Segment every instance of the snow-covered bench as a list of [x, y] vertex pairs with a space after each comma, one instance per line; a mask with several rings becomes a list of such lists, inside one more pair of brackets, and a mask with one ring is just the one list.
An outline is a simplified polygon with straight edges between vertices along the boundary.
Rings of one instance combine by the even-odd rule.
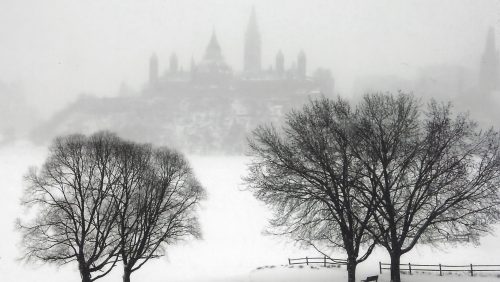
[[378, 282], [378, 275], [374, 276], [368, 276], [365, 280], [361, 280], [361, 282], [368, 282], [373, 281]]

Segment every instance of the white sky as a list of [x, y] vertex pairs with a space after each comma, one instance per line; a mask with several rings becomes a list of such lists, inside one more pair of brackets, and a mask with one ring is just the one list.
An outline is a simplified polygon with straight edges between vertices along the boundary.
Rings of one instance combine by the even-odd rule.
[[213, 27], [215, 27], [226, 59], [236, 70], [242, 66], [243, 36], [251, 7], [255, 5], [263, 43], [263, 66], [273, 63], [275, 53], [280, 49], [284, 51], [286, 64], [290, 64], [301, 48], [307, 52], [310, 69], [320, 66], [331, 67], [336, 81], [336, 91], [349, 96], [355, 77], [373, 74], [396, 74], [403, 77], [410, 77], [423, 66], [434, 64], [455, 64], [476, 67], [483, 48], [487, 27], [492, 25], [497, 27], [497, 38], [500, 33], [500, 0], [420, 0], [410, 1], [388, 0], [367, 1], [357, 0], [255, 0], [251, 1], [241, 0], [178, 0], [90, 0], [86, 1], [68, 0], [1, 0], [0, 8], [0, 81], [21, 85], [25, 94], [30, 96], [44, 113], [73, 99], [81, 92], [110, 96], [116, 93], [122, 81], [137, 89], [147, 79], [147, 62], [152, 52], [158, 52], [161, 68], [166, 66], [169, 54], [174, 51], [179, 55], [181, 64], [188, 68], [191, 55], [196, 59], [201, 58]]
[[[243, 38], [251, 7], [255, 5], [263, 43], [263, 67], [271, 64], [277, 51], [282, 49], [288, 66], [302, 48], [308, 55], [309, 70], [321, 66], [331, 68], [336, 82], [336, 92], [349, 96], [355, 77], [373, 74], [412, 77], [421, 67], [437, 64], [455, 64], [476, 68], [482, 51], [488, 26], [495, 26], [500, 41], [500, 0], [419, 0], [411, 1], [389, 0], [300, 0], [198, 0], [85, 0], [0, 0], [0, 81], [21, 86], [22, 90], [42, 112], [48, 113], [70, 101], [82, 92], [105, 96], [115, 95], [122, 81], [137, 89], [146, 81], [149, 56], [154, 52], [158, 53], [161, 68], [165, 69], [170, 53], [176, 51], [183, 67], [188, 68], [191, 55], [197, 60], [201, 58], [213, 28], [215, 27], [225, 58], [237, 71], [242, 67]], [[240, 191], [240, 177], [245, 168], [242, 159], [215, 159], [194, 157], [193, 164], [212, 197], [203, 213], [205, 241], [178, 248], [170, 255], [171, 265], [161, 260], [147, 267], [140, 277], [155, 276], [148, 281], [179, 281], [187, 277], [199, 282], [195, 276], [212, 277], [242, 273], [255, 266], [284, 262], [289, 255], [309, 254], [260, 236], [267, 213], [248, 193]], [[2, 238], [0, 242], [0, 279], [28, 281], [44, 277], [46, 281], [78, 281], [78, 276], [71, 267], [59, 271], [46, 267], [35, 269], [18, 265], [15, 261], [17, 236], [13, 229], [13, 219], [21, 212], [18, 201], [22, 187], [22, 176], [28, 166], [43, 161], [43, 150], [24, 145], [0, 151], [0, 186], [3, 190], [0, 200], [0, 222]], [[485, 247], [460, 251], [435, 257], [448, 261], [459, 258], [476, 262], [494, 260], [495, 253], [484, 251], [499, 248], [491, 237]], [[428, 252], [423, 255], [427, 260], [434, 256]], [[121, 276], [118, 269], [112, 278]], [[228, 259], [225, 265], [218, 261]]]

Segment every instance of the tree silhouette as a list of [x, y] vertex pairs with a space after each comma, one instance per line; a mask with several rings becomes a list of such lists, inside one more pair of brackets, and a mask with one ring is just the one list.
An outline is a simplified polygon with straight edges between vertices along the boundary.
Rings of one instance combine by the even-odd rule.
[[261, 126], [254, 131], [250, 143], [252, 161], [250, 165], [250, 173], [246, 180], [256, 197], [272, 207], [275, 212], [275, 218], [271, 221], [275, 234], [286, 234], [297, 240], [311, 245], [324, 254], [321, 248], [325, 246], [344, 249], [347, 255], [348, 281], [355, 282], [356, 265], [365, 260], [373, 249], [374, 243], [367, 228], [374, 211], [374, 205], [365, 205], [357, 199], [361, 190], [357, 187], [365, 184], [362, 166], [353, 155], [351, 143], [355, 142], [352, 133], [354, 114], [346, 101], [341, 100], [333, 101], [324, 98], [317, 100], [312, 100], [300, 110], [290, 112], [287, 116], [281, 132], [272, 126]]
[[[25, 250], [25, 256], [29, 261], [33, 259], [62, 265], [75, 261], [78, 265], [82, 282], [94, 281], [108, 274], [118, 261], [116, 255], [119, 250], [118, 237], [114, 236], [113, 231], [118, 214], [115, 208], [118, 176], [116, 172], [117, 164], [114, 157], [116, 145], [119, 140], [115, 135], [105, 132], [101, 132], [88, 137], [81, 135], [72, 135], [64, 137], [56, 138], [49, 150], [49, 156], [39, 171], [33, 167], [25, 177], [28, 185], [24, 195], [23, 204], [33, 209], [38, 215], [26, 222], [19, 222], [19, 228], [23, 235], [22, 239]], [[96, 276], [91, 276], [98, 272]]]
[[425, 111], [413, 96], [401, 94], [396, 96], [385, 94], [366, 95], [358, 108], [356, 129], [355, 157], [362, 163], [367, 176], [369, 188], [360, 193], [367, 204], [372, 204], [373, 198], [377, 202], [373, 224], [369, 225], [373, 235], [378, 235], [377, 243], [386, 248], [391, 257], [391, 281], [400, 282], [400, 257], [411, 250], [418, 242], [436, 243], [456, 235], [466, 235], [474, 239], [488, 231], [490, 225], [497, 221], [499, 204], [498, 191], [500, 176], [500, 143], [499, 134], [492, 130], [480, 130], [477, 125], [464, 114], [453, 115], [449, 104], [429, 103]]
[[128, 143], [123, 145], [120, 151], [122, 197], [120, 201], [118, 226], [117, 231], [120, 238], [120, 257], [124, 266], [123, 282], [128, 282], [132, 273], [140, 268], [151, 259], [164, 255], [165, 247], [178, 241], [190, 237], [199, 238], [201, 235], [196, 215], [196, 211], [200, 201], [206, 196], [204, 190], [194, 176], [188, 163], [181, 154], [166, 148], [153, 149], [149, 146], [140, 146]]
[[72, 135], [56, 138], [49, 150], [49, 156], [40, 170], [32, 168], [26, 177], [28, 185], [22, 203], [38, 215], [19, 222], [18, 226], [23, 236], [22, 242], [26, 259], [52, 263], [61, 265], [77, 261], [83, 282], [94, 281], [108, 274], [119, 261], [123, 262], [124, 269], [123, 280], [130, 281], [131, 273], [139, 269], [149, 260], [164, 255], [166, 246], [190, 237], [198, 238], [201, 236], [196, 213], [199, 203], [205, 196], [205, 192], [195, 177], [186, 159], [178, 152], [165, 148], [154, 148], [148, 144], [139, 144], [123, 140], [108, 132], [100, 132], [88, 137], [81, 135]]

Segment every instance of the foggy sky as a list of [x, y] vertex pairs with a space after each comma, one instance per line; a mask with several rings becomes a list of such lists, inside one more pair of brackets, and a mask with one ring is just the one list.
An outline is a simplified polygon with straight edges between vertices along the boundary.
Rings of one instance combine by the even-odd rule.
[[321, 66], [331, 68], [336, 84], [336, 92], [349, 97], [355, 77], [374, 74], [412, 77], [424, 66], [440, 64], [460, 65], [476, 69], [483, 49], [488, 26], [495, 26], [498, 40], [500, 36], [500, 1], [475, 0], [417, 1], [382, 0], [372, 1], [350, 1], [314, 0], [302, 1], [280, 0], [229, 1], [215, 0], [168, 0], [94, 0], [90, 1], [60, 0], [43, 1], [1, 0], [0, 5], [0, 82], [22, 85], [22, 92], [30, 98], [40, 111], [47, 113], [74, 99], [80, 93], [90, 93], [100, 96], [115, 96], [122, 82], [137, 90], [147, 79], [147, 65], [150, 55], [155, 51], [159, 57], [161, 70], [165, 69], [171, 52], [176, 52], [184, 69], [188, 69], [191, 57], [200, 61], [213, 28], [216, 30], [223, 53], [229, 65], [239, 71], [242, 66], [244, 33], [252, 5], [256, 8], [258, 24], [262, 35], [263, 67], [273, 64], [276, 52], [281, 49], [285, 56], [285, 63], [288, 67], [302, 48], [307, 53], [308, 70]]

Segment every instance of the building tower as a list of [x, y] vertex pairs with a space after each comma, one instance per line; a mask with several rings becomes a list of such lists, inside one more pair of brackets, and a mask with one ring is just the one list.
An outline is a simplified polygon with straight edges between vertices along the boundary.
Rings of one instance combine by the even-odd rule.
[[215, 85], [227, 82], [231, 75], [231, 71], [228, 65], [225, 63], [223, 55], [214, 30], [207, 46], [202, 60], [196, 65], [194, 74], [193, 78], [198, 82], [208, 83], [212, 85]]
[[169, 69], [170, 73], [177, 73], [179, 69], [178, 63], [178, 59], [176, 54], [174, 53], [172, 53], [170, 57], [169, 64]]
[[191, 57], [190, 66], [190, 72], [194, 72], [196, 69], [196, 64], [194, 58], [195, 57]]
[[276, 72], [280, 78], [281, 77], [283, 76], [285, 71], [284, 66], [284, 56], [280, 49], [276, 56], [275, 64]]
[[255, 9], [253, 6], [252, 9], [249, 21], [245, 35], [244, 50], [244, 72], [255, 75], [261, 73], [261, 40], [259, 31], [257, 25]]
[[223, 59], [221, 49], [216, 36], [215, 30], [213, 30], [211, 38], [209, 43], [205, 51], [204, 60], [208, 62], [219, 62], [223, 61]]
[[153, 54], [150, 58], [149, 67], [149, 84], [152, 85], [157, 85], [159, 74], [158, 76], [159, 71], [158, 66], [158, 58], [156, 54], [154, 52]]
[[298, 55], [297, 62], [297, 73], [299, 78], [304, 79], [306, 76], [306, 56], [304, 51], [302, 50], [301, 50]]
[[498, 53], [496, 48], [495, 37], [495, 32], [493, 27], [490, 27], [488, 31], [487, 37], [486, 44], [481, 60], [480, 64], [479, 79], [479, 89], [483, 94], [487, 94], [499, 89], [499, 81], [500, 77], [499, 68], [499, 62]]

